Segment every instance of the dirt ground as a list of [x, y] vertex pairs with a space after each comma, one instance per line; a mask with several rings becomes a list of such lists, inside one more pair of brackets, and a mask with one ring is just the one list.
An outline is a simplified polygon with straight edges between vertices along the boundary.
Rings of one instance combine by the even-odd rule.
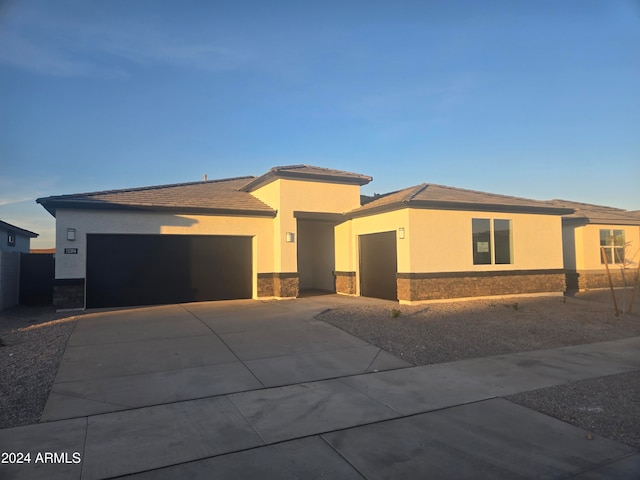
[[78, 317], [67, 313], [58, 313], [51, 307], [29, 307], [19, 306], [0, 312], [0, 428], [29, 424], [38, 422], [42, 413], [70, 335]]

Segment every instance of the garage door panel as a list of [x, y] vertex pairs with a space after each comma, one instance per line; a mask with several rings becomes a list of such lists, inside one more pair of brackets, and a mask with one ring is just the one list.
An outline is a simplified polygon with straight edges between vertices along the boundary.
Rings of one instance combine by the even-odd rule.
[[88, 235], [87, 258], [87, 307], [102, 307], [144, 305], [243, 298], [252, 298], [252, 258], [251, 237], [227, 236], [149, 235], [97, 235]]

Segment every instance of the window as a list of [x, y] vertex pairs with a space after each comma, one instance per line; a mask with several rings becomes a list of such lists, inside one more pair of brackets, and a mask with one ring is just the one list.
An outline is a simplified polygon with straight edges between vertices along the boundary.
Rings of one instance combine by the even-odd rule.
[[625, 239], [624, 230], [606, 229], [600, 229], [600, 244], [601, 248], [600, 251], [601, 265], [605, 263], [605, 255], [608, 264], [624, 264], [625, 244]]
[[15, 233], [11, 232], [8, 232], [7, 241], [7, 245], [11, 247], [14, 247], [15, 245]]
[[513, 263], [512, 244], [512, 221], [503, 219], [479, 219], [473, 218], [472, 223], [473, 251], [473, 261], [474, 265], [492, 264], [509, 264]]

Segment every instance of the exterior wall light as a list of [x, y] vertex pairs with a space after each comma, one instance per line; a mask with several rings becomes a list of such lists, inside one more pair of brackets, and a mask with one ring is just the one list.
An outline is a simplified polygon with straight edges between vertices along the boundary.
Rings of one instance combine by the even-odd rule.
[[76, 239], [76, 229], [72, 228], [68, 228], [67, 231], [67, 240], [70, 241], [75, 241]]
[[405, 229], [404, 227], [400, 227], [398, 230], [398, 233], [399, 239], [405, 239]]
[[286, 232], [286, 242], [289, 243], [294, 243], [295, 241], [295, 233], [293, 232]]

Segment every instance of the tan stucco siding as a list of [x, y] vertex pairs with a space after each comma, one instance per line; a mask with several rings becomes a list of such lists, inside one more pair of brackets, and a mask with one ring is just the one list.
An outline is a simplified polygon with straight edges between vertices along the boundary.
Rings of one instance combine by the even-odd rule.
[[[636, 226], [623, 226], [611, 224], [591, 224], [573, 227], [565, 227], [565, 234], [568, 229], [573, 229], [574, 235], [565, 235], [564, 241], [568, 243], [574, 241], [575, 255], [575, 259], [572, 263], [570, 260], [564, 262], [567, 269], [580, 271], [591, 270], [605, 270], [605, 265], [601, 263], [600, 252], [600, 229], [624, 230], [625, 234], [625, 242], [627, 245], [625, 252], [626, 259], [631, 262], [630, 267], [636, 266], [640, 256], [640, 227]], [[566, 245], [565, 250], [570, 249], [570, 245]], [[576, 266], [571, 268], [572, 264]]]
[[335, 230], [336, 242], [336, 271], [349, 272], [356, 272], [356, 294], [360, 295], [359, 243], [358, 239], [360, 235], [392, 231], [398, 232], [399, 228], [405, 228], [405, 239], [397, 238], [397, 265], [398, 271], [409, 271], [410, 265], [409, 237], [410, 233], [408, 226], [409, 222], [408, 210], [404, 209], [365, 217], [355, 218], [337, 226]]
[[[360, 203], [360, 190], [358, 185], [341, 184], [285, 179], [275, 179], [274, 181], [252, 192], [253, 195], [278, 211], [274, 224], [274, 256], [275, 262], [272, 272], [297, 272], [297, 220], [294, 216], [294, 211], [333, 213], [342, 213], [358, 207]], [[287, 232], [293, 233], [296, 238], [295, 242], [286, 242], [286, 236]]]
[[[272, 271], [274, 260], [273, 219], [269, 217], [241, 217], [223, 216], [177, 215], [161, 213], [72, 210], [58, 210], [56, 221], [56, 247], [58, 253], [56, 257], [56, 279], [73, 278], [84, 278], [86, 270], [86, 235], [103, 233], [116, 234], [174, 234], [197, 235], [234, 235], [254, 237], [253, 254], [254, 277], [259, 273]], [[67, 228], [76, 228], [76, 241], [70, 241], [66, 239]], [[64, 255], [64, 248], [78, 248], [78, 254]], [[256, 282], [254, 278], [254, 290]]]
[[[410, 269], [401, 271], [415, 273], [473, 271], [563, 269], [561, 218], [557, 216], [528, 214], [412, 209], [409, 211], [410, 225]], [[472, 222], [473, 218], [512, 220], [512, 235], [513, 263], [507, 264], [474, 265], [472, 243]]]
[[[545, 215], [414, 209], [404, 209], [351, 220], [336, 227], [336, 271], [357, 271], [357, 237], [362, 234], [405, 229], [405, 240], [398, 239], [398, 272], [415, 273], [512, 270], [562, 269], [563, 263], [561, 217]], [[472, 249], [472, 218], [503, 219], [512, 221], [513, 264], [474, 265]]]
[[281, 186], [279, 179], [266, 185], [250, 193], [277, 211], [276, 217], [271, 220], [272, 224], [272, 240], [273, 250], [271, 272], [283, 272], [281, 263], [282, 253], [282, 247], [285, 242], [281, 240], [281, 233], [282, 229], [281, 224], [282, 215], [281, 208], [282, 203]]

